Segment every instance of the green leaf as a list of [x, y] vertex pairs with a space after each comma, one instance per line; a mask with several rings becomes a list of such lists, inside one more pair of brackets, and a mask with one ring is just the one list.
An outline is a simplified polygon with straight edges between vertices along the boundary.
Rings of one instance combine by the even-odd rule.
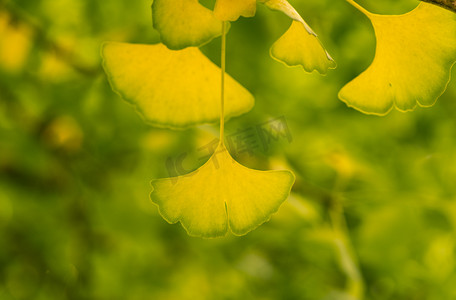
[[289, 171], [262, 171], [246, 168], [235, 161], [221, 143], [210, 159], [200, 168], [189, 174], [172, 178], [158, 179], [151, 182], [153, 189], [151, 196], [151, 201], [158, 205], [160, 212], [164, 219], [170, 223], [175, 223], [180, 221], [182, 225], [191, 236], [210, 238], [224, 236], [229, 230], [236, 235], [243, 235], [269, 220], [271, 216], [287, 198], [294, 182], [294, 175]]
[[249, 17], [253, 17], [256, 12], [256, 0], [217, 0], [214, 9], [214, 13], [217, 18], [224, 21], [236, 21], [240, 16]]
[[[177, 129], [199, 124], [217, 122], [220, 116], [220, 68], [203, 55], [199, 49], [192, 47], [176, 51], [169, 49], [162, 44], [148, 45], [108, 42], [102, 46], [103, 65], [113, 89], [124, 99], [134, 105], [142, 116], [152, 125]], [[226, 100], [225, 113], [227, 118], [240, 115], [250, 110], [254, 104], [254, 98], [249, 92], [232, 78], [227, 75], [225, 93]]]
[[166, 45], [169, 49], [177, 50], [192, 46], [200, 46], [210, 41], [214, 38], [221, 35], [222, 22], [215, 17], [212, 11], [203, 6], [196, 0], [154, 0], [152, 5], [153, 23], [154, 28], [160, 33], [162, 43]]
[[456, 59], [456, 14], [432, 4], [421, 3], [417, 8], [406, 14], [394, 16], [388, 16], [372, 14], [355, 4], [372, 22], [377, 40], [376, 55], [371, 65], [360, 75], [343, 87], [339, 94], [340, 99], [350, 106], [367, 114], [385, 115], [394, 107], [401, 111], [411, 111], [418, 105], [425, 107], [432, 106], [445, 90], [450, 78], [451, 68]]
[[282, 62], [288, 66], [302, 66], [306, 72], [311, 72], [316, 69], [320, 74], [326, 74], [328, 69], [332, 69], [336, 67], [336, 63], [322, 45], [316, 34], [293, 7], [285, 0], [260, 0], [271, 9], [280, 11], [293, 19], [291, 26], [279, 40], [275, 42], [270, 51], [271, 56], [275, 59]]

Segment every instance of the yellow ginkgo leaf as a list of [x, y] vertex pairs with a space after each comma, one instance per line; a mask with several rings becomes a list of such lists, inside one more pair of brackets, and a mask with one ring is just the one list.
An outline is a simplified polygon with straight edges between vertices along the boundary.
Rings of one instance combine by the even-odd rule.
[[217, 0], [215, 4], [214, 11], [215, 16], [219, 19], [223, 21], [236, 21], [240, 16], [247, 17], [254, 17], [256, 10], [256, 0]]
[[365, 113], [381, 115], [385, 115], [394, 107], [401, 111], [413, 110], [417, 104], [424, 107], [432, 106], [438, 98], [445, 90], [450, 78], [450, 70], [456, 59], [456, 14], [440, 7], [430, 4], [422, 3], [412, 11], [403, 15], [389, 16], [372, 14], [357, 4], [350, 1], [356, 7], [369, 17], [373, 25], [377, 40], [376, 52], [374, 60], [367, 70], [343, 87], [339, 94], [340, 99], [348, 105]]
[[321, 74], [326, 74], [327, 70], [336, 67], [336, 63], [322, 45], [316, 34], [293, 7], [285, 0], [259, 0], [271, 9], [280, 11], [294, 20], [285, 34], [276, 41], [272, 47], [270, 53], [273, 58], [284, 63], [289, 66], [296, 66], [301, 65], [305, 71], [310, 72], [316, 70]]
[[[203, 55], [198, 48], [190, 47], [179, 51], [170, 50], [162, 44], [148, 45], [108, 42], [102, 46], [103, 65], [113, 89], [124, 99], [133, 104], [149, 124], [176, 129], [204, 123], [211, 123], [218, 120], [220, 111], [219, 95], [221, 89], [219, 79], [221, 69]], [[254, 106], [254, 98], [249, 92], [232, 78], [227, 75], [225, 88], [227, 101], [225, 112], [227, 118], [245, 113]]]
[[224, 236], [229, 230], [236, 235], [243, 235], [269, 220], [271, 216], [287, 198], [294, 182], [294, 175], [289, 171], [262, 171], [250, 169], [239, 164], [231, 157], [224, 145], [221, 143], [210, 159], [201, 167], [190, 174], [171, 178], [160, 179], [152, 181], [153, 190], [151, 194], [151, 200], [158, 205], [161, 215], [170, 223], [180, 222], [187, 231], [189, 235], [208, 238]]
[[153, 21], [154, 28], [159, 31], [162, 43], [165, 44], [168, 48], [176, 50], [185, 48], [191, 46], [200, 46], [208, 42], [214, 38], [221, 35], [222, 22], [214, 16], [213, 12], [199, 3], [198, 0], [154, 0], [152, 5]]
[[271, 48], [271, 56], [289, 66], [294, 66], [301, 65], [305, 71], [310, 72], [316, 70], [321, 74], [326, 74], [328, 69], [336, 68], [336, 64], [329, 54], [322, 46], [317, 37], [308, 33], [302, 23], [293, 20], [292, 24], [288, 30]]

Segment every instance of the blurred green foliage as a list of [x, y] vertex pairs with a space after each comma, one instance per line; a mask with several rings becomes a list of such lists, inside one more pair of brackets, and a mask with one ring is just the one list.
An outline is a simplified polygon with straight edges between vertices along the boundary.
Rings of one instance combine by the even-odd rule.
[[[188, 152], [185, 165], [188, 170], [203, 164], [196, 150], [217, 137], [217, 126], [206, 126], [184, 131], [161, 130], [147, 126], [131, 107], [112, 92], [100, 67], [99, 47], [104, 40], [155, 43], [159, 36], [151, 27], [150, 0], [128, 1], [15, 0], [0, 2], [0, 299], [361, 299], [400, 299], [429, 300], [456, 299], [455, 249], [456, 245], [456, 87], [453, 81], [434, 107], [405, 114], [394, 112], [385, 117], [367, 116], [346, 107], [337, 97], [337, 91], [370, 63], [374, 53], [374, 36], [368, 20], [342, 0], [292, 1], [316, 32], [339, 65], [325, 77], [304, 73], [300, 68], [287, 68], [269, 57], [268, 48], [290, 24], [286, 17], [260, 6], [255, 18], [240, 20], [232, 25], [228, 38], [227, 71], [255, 95], [257, 104], [250, 113], [228, 122], [226, 130], [230, 134], [280, 116], [285, 117], [294, 141], [281, 140], [273, 143], [268, 151], [255, 150], [254, 155], [242, 154], [237, 159], [248, 166], [263, 169], [286, 167], [296, 172], [297, 180], [290, 198], [270, 221], [246, 236], [209, 240], [188, 237], [180, 225], [168, 225], [158, 214], [157, 209], [148, 199], [150, 179], [169, 176], [166, 160]], [[365, 1], [360, 4], [377, 13], [403, 13], [418, 5], [414, 0]], [[219, 62], [219, 38], [202, 49], [213, 61]]]

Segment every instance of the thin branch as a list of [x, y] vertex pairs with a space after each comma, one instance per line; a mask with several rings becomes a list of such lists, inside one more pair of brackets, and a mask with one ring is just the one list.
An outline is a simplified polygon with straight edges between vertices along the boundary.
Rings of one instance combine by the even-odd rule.
[[329, 211], [330, 222], [336, 236], [334, 241], [336, 250], [339, 257], [339, 261], [342, 269], [347, 276], [346, 291], [353, 299], [358, 300], [364, 299], [364, 288], [365, 290], [364, 282], [357, 257], [352, 243], [350, 237], [349, 229], [348, 229], [346, 221], [345, 214], [341, 200], [338, 195], [334, 194], [332, 206]]
[[341, 195], [346, 185], [347, 178], [340, 175], [335, 180], [334, 186], [330, 191], [311, 184], [312, 183], [298, 179], [303, 176], [302, 169], [291, 156], [286, 156], [288, 162], [297, 175], [298, 180], [293, 187], [293, 191], [306, 197], [306, 198], [317, 199], [319, 203], [325, 207], [329, 218], [329, 223], [335, 235], [334, 242], [334, 247], [342, 270], [345, 274], [347, 280], [346, 283], [345, 292], [355, 300], [364, 300], [365, 285], [357, 255], [350, 236], [350, 232], [347, 223], [344, 208], [344, 200]]
[[420, 1], [426, 2], [440, 6], [451, 11], [456, 12], [456, 0], [422, 0]]

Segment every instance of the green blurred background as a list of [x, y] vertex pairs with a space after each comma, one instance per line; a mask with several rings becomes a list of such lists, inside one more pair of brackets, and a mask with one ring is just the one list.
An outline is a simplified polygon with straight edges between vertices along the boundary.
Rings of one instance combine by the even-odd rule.
[[[336, 98], [338, 90], [368, 66], [374, 56], [375, 42], [371, 26], [366, 18], [342, 0], [296, 0], [291, 2], [314, 29], [339, 65], [326, 76], [306, 73], [299, 68], [289, 68], [269, 58], [269, 47], [289, 27], [290, 21], [283, 15], [260, 6], [256, 17], [233, 22], [228, 37], [227, 71], [255, 95], [257, 104], [251, 112], [228, 122], [226, 132], [232, 134], [281, 116], [285, 118], [293, 140], [275, 139], [267, 151], [260, 149], [238, 155], [237, 159], [247, 166], [263, 169], [286, 168], [293, 170], [297, 177], [291, 196], [271, 221], [245, 236], [208, 240], [188, 237], [180, 225], [169, 225], [160, 216], [148, 197], [151, 179], [170, 176], [166, 162], [186, 153], [185, 169], [193, 169], [203, 163], [198, 149], [217, 137], [217, 126], [204, 126], [184, 131], [161, 130], [146, 125], [132, 107], [112, 92], [100, 65], [100, 45], [104, 40], [156, 44], [158, 35], [151, 26], [150, 0], [129, 1], [57, 0], [0, 0], [0, 299], [283, 299], [456, 299], [455, 255], [456, 251], [456, 86], [453, 81], [434, 107], [407, 113], [392, 112], [386, 117], [368, 116], [349, 108]], [[404, 13], [419, 4], [414, 0], [358, 1], [375, 13]], [[202, 48], [215, 63], [219, 60], [220, 38]]]

